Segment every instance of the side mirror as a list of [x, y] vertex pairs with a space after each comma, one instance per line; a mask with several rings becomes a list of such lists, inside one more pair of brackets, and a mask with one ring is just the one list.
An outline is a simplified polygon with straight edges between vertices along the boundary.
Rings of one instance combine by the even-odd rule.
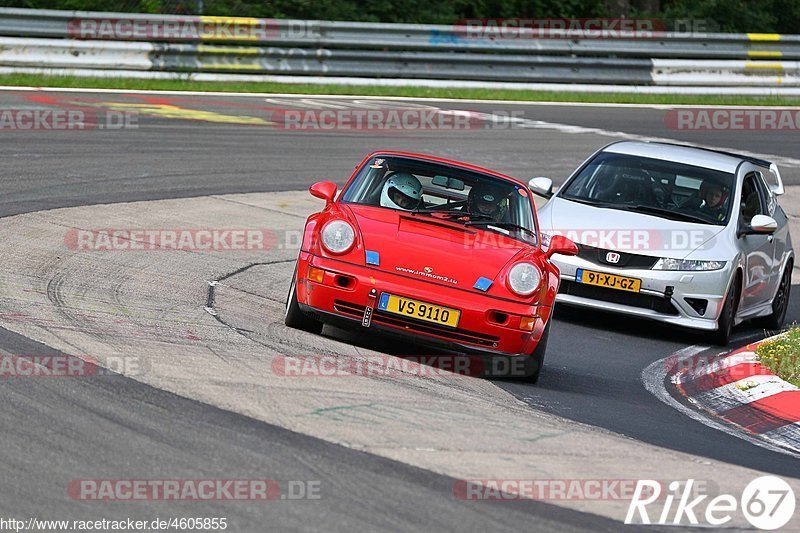
[[777, 229], [777, 222], [774, 218], [760, 214], [753, 217], [750, 223], [750, 229], [752, 233], [763, 234], [773, 234]]
[[571, 256], [576, 256], [579, 252], [577, 245], [571, 240], [562, 235], [556, 235], [551, 238], [549, 247], [546, 253], [546, 258], [549, 259], [556, 254]]
[[312, 185], [309, 189], [312, 196], [325, 200], [327, 205], [333, 202], [337, 191], [337, 186], [332, 182], [324, 181], [326, 182], [319, 182]]
[[537, 195], [546, 198], [551, 198], [553, 195], [553, 184], [552, 180], [546, 177], [534, 177], [529, 182], [529, 187], [532, 192]]

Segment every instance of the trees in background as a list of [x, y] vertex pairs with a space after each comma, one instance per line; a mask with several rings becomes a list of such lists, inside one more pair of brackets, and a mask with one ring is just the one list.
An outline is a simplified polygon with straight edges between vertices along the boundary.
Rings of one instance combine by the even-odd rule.
[[195, 14], [201, 6], [203, 14], [279, 18], [449, 24], [465, 18], [539, 18], [642, 17], [668, 19], [689, 19], [712, 21], [719, 30], [729, 32], [757, 32], [800, 33], [800, 0], [445, 0], [151, 0], [0, 0], [0, 6], [50, 9]]

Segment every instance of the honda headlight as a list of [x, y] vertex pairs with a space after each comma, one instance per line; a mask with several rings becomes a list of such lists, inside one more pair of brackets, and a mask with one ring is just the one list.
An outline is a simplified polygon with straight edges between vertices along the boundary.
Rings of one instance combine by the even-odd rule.
[[510, 269], [507, 278], [507, 285], [511, 291], [520, 296], [530, 296], [538, 288], [541, 281], [541, 275], [539, 271], [533, 264], [527, 263], [518, 263]]
[[727, 265], [726, 261], [683, 260], [680, 259], [660, 258], [653, 268], [654, 270], [677, 271], [708, 271], [721, 270]]
[[348, 223], [343, 220], [333, 220], [325, 225], [321, 233], [322, 243], [325, 249], [329, 252], [335, 254], [341, 254], [347, 252], [353, 245], [355, 238], [355, 233], [353, 227]]

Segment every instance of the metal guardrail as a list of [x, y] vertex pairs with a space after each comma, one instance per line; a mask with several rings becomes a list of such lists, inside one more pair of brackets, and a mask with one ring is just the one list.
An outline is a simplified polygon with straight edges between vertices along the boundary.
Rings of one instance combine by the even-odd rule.
[[84, 68], [186, 72], [233, 73], [520, 82], [596, 83], [642, 85], [728, 85], [773, 86], [800, 85], [800, 36], [763, 34], [621, 33], [614, 38], [590, 39], [577, 32], [550, 32], [547, 38], [523, 29], [512, 39], [475, 38], [465, 26], [389, 24], [106, 13], [0, 8], [0, 43], [0, 67]]

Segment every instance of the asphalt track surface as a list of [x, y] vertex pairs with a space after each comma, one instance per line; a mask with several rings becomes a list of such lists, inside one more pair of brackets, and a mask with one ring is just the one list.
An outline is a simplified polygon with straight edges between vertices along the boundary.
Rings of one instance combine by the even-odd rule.
[[[619, 525], [597, 517], [534, 502], [510, 506], [471, 508], [449, 498], [453, 480], [392, 461], [353, 451], [175, 396], [120, 377], [101, 377], [91, 380], [0, 382], [6, 407], [1, 416], [5, 456], [0, 508], [7, 516], [33, 515], [45, 507], [56, 515], [95, 518], [92, 508], [53, 495], [53, 487], [88, 466], [102, 478], [125, 478], [119, 464], [155, 473], [163, 463], [177, 464], [185, 478], [231, 477], [233, 471], [251, 476], [254, 467], [277, 479], [319, 479], [339, 487], [333, 498], [294, 505], [219, 507], [244, 532], [265, 523], [285, 529], [397, 529], [471, 530], [528, 527], [534, 520], [541, 529], [610, 530]], [[468, 131], [402, 132], [289, 132], [275, 128], [231, 123], [234, 119], [199, 119], [196, 111], [209, 111], [227, 117], [263, 117], [267, 107], [286, 104], [241, 97], [147, 97], [58, 93], [45, 106], [69, 106], [77, 102], [147, 103], [160, 109], [138, 117], [137, 128], [118, 130], [2, 132], [3, 171], [0, 216], [71, 206], [245, 192], [296, 190], [326, 178], [342, 184], [360, 157], [375, 149], [408, 149], [462, 159], [522, 177], [549, 175], [559, 182], [592, 151], [616, 139], [590, 132], [570, 133], [558, 128], [491, 128]], [[497, 383], [535, 408], [608, 429], [648, 443], [799, 479], [800, 465], [796, 459], [758, 447], [695, 422], [658, 401], [643, 388], [640, 374], [646, 366], [691, 344], [703, 344], [703, 337], [610, 315], [562, 309], [556, 314], [545, 371], [537, 387], [511, 382]], [[664, 126], [664, 109], [571, 106], [526, 106], [440, 103], [436, 106], [496, 113], [523, 108], [524, 119], [683, 140], [795, 158], [798, 133], [675, 132]], [[0, 329], [0, 348], [10, 353], [41, 353], [45, 348]], [[0, 92], [0, 110], [44, 106], [23, 92]], [[153, 516], [151, 511], [182, 517], [185, 507], [153, 503], [120, 514]], [[373, 347], [381, 341], [332, 330], [336, 337]], [[800, 320], [800, 292], [796, 286], [788, 320]], [[178, 118], [163, 115], [166, 106], [195, 110]], [[800, 183], [800, 168], [785, 168], [786, 183]], [[737, 330], [742, 343], [761, 332], [753, 326]], [[395, 346], [392, 352], [400, 354], [412, 347]]]
[[[78, 520], [115, 519], [151, 520], [155, 517], [228, 517], [230, 531], [263, 531], [265, 527], [285, 531], [454, 531], [515, 530], [535, 522], [541, 530], [576, 531], [615, 531], [620, 525], [611, 520], [533, 501], [518, 501], [508, 505], [479, 506], [452, 498], [454, 479], [362, 452], [356, 451], [174, 395], [117, 375], [102, 375], [91, 379], [5, 380], [1, 386], [4, 408], [0, 414], [4, 460], [0, 466], [3, 483], [0, 511], [4, 517], [26, 520], [30, 517]], [[169, 470], [170, 479], [269, 479], [278, 482], [283, 496], [291, 494], [287, 483], [304, 479], [318, 484], [319, 500], [234, 502], [197, 502], [154, 501], [112, 504], [98, 508], [97, 502], [75, 502], [66, 497], [63, 488], [81, 472], [91, 472], [95, 479], [159, 479], [159, 473]], [[9, 352], [57, 355], [54, 351], [6, 330], [0, 334], [0, 345]]]

